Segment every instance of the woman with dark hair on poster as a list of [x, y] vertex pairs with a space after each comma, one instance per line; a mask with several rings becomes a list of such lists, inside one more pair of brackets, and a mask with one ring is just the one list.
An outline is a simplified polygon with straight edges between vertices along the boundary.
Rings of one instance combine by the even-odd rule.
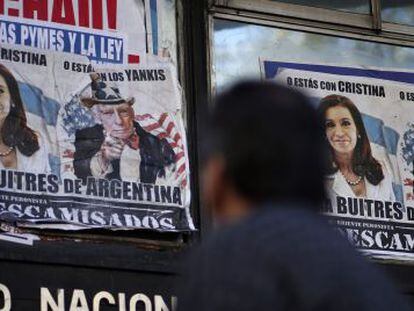
[[39, 134], [37, 133], [27, 125], [27, 119], [17, 81], [12, 74], [4, 65], [0, 64], [0, 168], [12, 169], [26, 172], [45, 173], [49, 171], [48, 154], [45, 143], [41, 143]]
[[395, 199], [392, 184], [392, 179], [385, 166], [373, 157], [370, 144], [361, 114], [355, 105], [349, 98], [339, 95], [329, 95], [322, 99], [318, 108], [321, 118], [325, 123], [325, 130], [330, 159], [327, 170], [327, 189], [337, 195], [348, 197], [360, 197], [383, 200], [394, 201]]

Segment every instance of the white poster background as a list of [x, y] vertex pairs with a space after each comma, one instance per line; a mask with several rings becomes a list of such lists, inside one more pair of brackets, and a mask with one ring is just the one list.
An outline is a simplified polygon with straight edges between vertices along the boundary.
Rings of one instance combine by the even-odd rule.
[[[403, 141], [403, 136], [408, 130], [414, 119], [413, 89], [411, 84], [386, 80], [373, 77], [362, 77], [331, 74], [286, 68], [280, 68], [273, 79], [278, 82], [300, 90], [317, 101], [328, 95], [336, 94], [348, 97], [357, 107], [361, 113], [381, 120], [384, 126], [400, 134], [396, 155], [391, 154], [382, 146], [371, 142], [372, 153], [375, 158], [385, 165], [387, 170], [392, 173], [393, 182], [402, 186], [403, 192], [402, 202], [403, 206], [403, 220], [377, 218], [373, 217], [347, 214], [338, 214], [336, 208], [335, 197], [331, 197], [333, 212], [329, 214], [350, 219], [371, 220], [381, 222], [385, 225], [391, 225], [394, 233], [388, 237], [392, 247], [403, 249], [400, 241], [405, 240], [408, 246], [414, 243], [413, 233], [406, 233], [399, 235], [398, 230], [403, 229], [414, 230], [404, 224], [410, 225], [414, 223], [413, 218], [409, 219], [406, 208], [414, 207], [413, 186], [409, 181], [413, 181], [413, 164], [407, 164], [402, 155]], [[340, 91], [339, 82], [347, 83], [382, 87], [386, 97], [352, 93], [345, 87]], [[363, 250], [367, 253], [376, 257], [398, 260], [414, 260], [414, 255], [409, 252], [394, 252], [384, 246], [384, 250]], [[381, 243], [380, 238], [376, 237], [377, 242]], [[327, 87], [328, 83], [332, 88]]]

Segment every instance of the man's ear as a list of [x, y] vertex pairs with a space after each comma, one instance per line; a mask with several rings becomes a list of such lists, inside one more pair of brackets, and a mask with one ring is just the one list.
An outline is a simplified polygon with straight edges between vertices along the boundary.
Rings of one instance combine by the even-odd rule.
[[222, 156], [211, 156], [207, 161], [204, 167], [202, 174], [202, 188], [201, 186], [202, 194], [202, 198], [210, 213], [215, 218], [220, 217], [225, 204], [225, 200], [228, 183], [227, 183], [225, 171], [225, 162]]
[[130, 104], [129, 111], [130, 115], [135, 121], [135, 114], [134, 107], [131, 105]]

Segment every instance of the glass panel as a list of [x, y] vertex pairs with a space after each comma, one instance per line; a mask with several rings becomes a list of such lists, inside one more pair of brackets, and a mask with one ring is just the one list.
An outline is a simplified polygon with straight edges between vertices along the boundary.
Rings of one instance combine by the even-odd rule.
[[382, 17], [383, 21], [386, 21], [401, 24], [414, 25], [414, 2], [411, 0], [381, 0], [382, 10]]
[[335, 37], [274, 28], [221, 20], [215, 20], [214, 26], [213, 49], [214, 60], [213, 69], [215, 76], [216, 87], [219, 89], [238, 79], [247, 77], [260, 78], [260, 72], [259, 57], [274, 60], [293, 62], [298, 62], [352, 66], [359, 65], [389, 67], [393, 68], [414, 69], [414, 49], [389, 45]]
[[268, 1], [288, 3], [309, 6], [324, 8], [350, 12], [356, 13], [369, 14], [370, 12], [370, 2], [367, 0], [345, 0], [347, 1], [341, 0], [268, 0]]
[[[279, 62], [294, 63], [299, 66], [280, 65], [271, 67], [275, 69], [268, 77], [278, 77], [278, 82], [288, 84], [309, 94], [316, 106], [325, 95], [344, 95], [354, 101], [360, 111], [351, 113], [360, 116], [358, 128], [365, 132], [359, 132], [354, 128], [354, 142], [361, 138], [356, 133], [369, 136], [362, 143], [371, 146], [372, 156], [381, 168], [384, 177], [380, 184], [388, 180], [388, 185], [378, 192], [378, 199], [384, 195], [390, 200], [412, 202], [412, 156], [413, 110], [410, 103], [413, 99], [412, 85], [413, 73], [403, 73], [408, 69], [414, 70], [414, 48], [403, 47], [386, 44], [337, 37], [220, 20], [215, 20], [213, 43], [213, 77], [218, 93], [239, 79], [252, 78], [261, 78], [261, 62], [265, 60]], [[354, 221], [361, 221], [362, 226], [378, 220], [363, 212]], [[347, 66], [356, 68], [345, 70], [333, 67], [329, 71], [325, 65], [318, 68], [301, 66], [297, 64], [325, 64], [339, 67]], [[343, 152], [340, 146], [327, 135], [331, 153], [334, 160], [336, 150]], [[337, 190], [332, 190], [333, 182], [337, 187], [337, 178], [331, 175], [327, 184], [330, 195]], [[361, 239], [354, 237], [353, 241], [360, 248], [368, 251], [375, 249], [360, 243]], [[348, 232], [351, 237], [352, 228], [341, 224], [341, 229]], [[333, 215], [341, 217], [335, 208], [336, 200], [332, 201]], [[404, 228], [392, 220], [384, 220], [384, 224], [395, 223], [395, 228]], [[396, 229], [388, 234], [398, 236], [400, 229]], [[365, 187], [376, 187], [366, 180]], [[371, 70], [378, 66], [385, 72]], [[406, 256], [388, 253], [387, 256]], [[352, 149], [352, 155], [359, 151]], [[252, 101], [252, 111], [256, 107]], [[354, 196], [350, 194], [349, 199]]]

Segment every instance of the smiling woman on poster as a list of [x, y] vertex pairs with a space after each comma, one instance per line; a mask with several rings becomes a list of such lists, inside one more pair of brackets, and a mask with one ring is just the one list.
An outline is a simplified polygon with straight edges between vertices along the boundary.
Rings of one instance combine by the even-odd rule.
[[0, 169], [12, 169], [26, 172], [41, 173], [45, 173], [49, 172], [48, 154], [45, 143], [41, 142], [40, 135], [27, 125], [27, 119], [17, 81], [9, 70], [4, 65], [0, 64]]
[[392, 185], [392, 178], [385, 166], [372, 156], [371, 148], [361, 115], [355, 105], [349, 98], [339, 95], [330, 95], [323, 98], [320, 103], [318, 110], [325, 123], [325, 130], [330, 159], [327, 171], [327, 189], [332, 194], [347, 197], [358, 197], [390, 201], [395, 201]]

